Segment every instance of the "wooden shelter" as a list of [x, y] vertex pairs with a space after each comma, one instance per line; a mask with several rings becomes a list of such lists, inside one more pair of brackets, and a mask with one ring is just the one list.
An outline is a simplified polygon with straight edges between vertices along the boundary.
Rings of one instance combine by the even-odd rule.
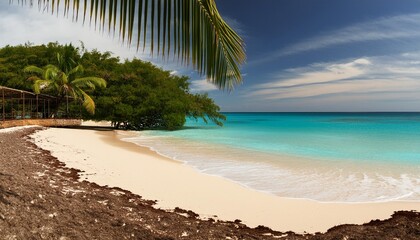
[[0, 97], [1, 101], [0, 108], [1, 120], [4, 121], [8, 120], [29, 119], [40, 119], [51, 118], [53, 117], [52, 110], [57, 108], [58, 101], [56, 97], [51, 96], [43, 94], [36, 94], [31, 92], [0, 86]]
[[62, 114], [57, 111], [59, 103], [58, 98], [44, 94], [36, 94], [31, 92], [0, 86], [0, 129], [10, 127], [30, 125], [37, 125], [49, 127], [69, 127], [78, 126], [82, 123], [80, 117], [72, 118], [66, 114]]

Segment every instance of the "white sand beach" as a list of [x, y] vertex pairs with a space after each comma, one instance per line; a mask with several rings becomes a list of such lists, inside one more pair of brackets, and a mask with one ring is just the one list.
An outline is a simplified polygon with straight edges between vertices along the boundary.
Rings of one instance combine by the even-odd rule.
[[167, 209], [178, 207], [196, 212], [205, 218], [214, 218], [233, 221], [239, 219], [251, 227], [262, 225], [281, 231], [310, 232], [323, 232], [332, 227], [339, 224], [360, 224], [375, 219], [388, 219], [395, 210], [420, 210], [420, 202], [399, 202], [367, 203], [352, 204], [348, 203], [324, 203], [303, 199], [290, 199], [278, 197], [270, 194], [252, 190], [220, 177], [203, 174], [184, 164], [164, 157], [144, 147], [120, 140], [132, 133], [121, 131], [102, 131], [78, 129], [69, 129], [49, 128], [32, 135], [36, 144], [43, 149], [50, 150], [52, 154], [69, 167], [84, 171], [80, 179], [91, 181], [101, 185], [123, 188], [141, 196], [146, 199], [157, 200], [157, 207]]

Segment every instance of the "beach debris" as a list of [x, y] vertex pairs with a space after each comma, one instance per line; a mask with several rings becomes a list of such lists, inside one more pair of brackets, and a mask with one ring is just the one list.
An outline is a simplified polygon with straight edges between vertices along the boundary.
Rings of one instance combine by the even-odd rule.
[[105, 200], [101, 201], [96, 201], [99, 203], [105, 206], [108, 205], [108, 200]]
[[[83, 193], [85, 192], [84, 190], [80, 190], [69, 187], [63, 187], [62, 192], [65, 195], [71, 194], [71, 196], [75, 196], [74, 195], [79, 193]], [[64, 183], [63, 185], [65, 185]]]
[[192, 218], [195, 219], [199, 217], [199, 215], [190, 210], [185, 210], [178, 207], [177, 206], [174, 210], [174, 212], [180, 215], [188, 218]]
[[272, 236], [274, 234], [270, 233], [264, 233], [261, 235], [266, 236]]
[[124, 195], [125, 193], [121, 191], [114, 190], [110, 192], [112, 195], [117, 196]]
[[6, 237], [5, 235], [5, 239], [10, 240], [17, 240], [18, 239], [17, 235], [7, 235]]
[[14, 127], [8, 128], [0, 129], [0, 133], [12, 133], [18, 131], [24, 130], [28, 128], [36, 128], [41, 126], [33, 125], [29, 125], [27, 126]]
[[126, 226], [125, 222], [124, 222], [120, 219], [118, 219], [114, 221], [111, 223], [112, 226], [117, 227], [124, 227]]
[[46, 171], [42, 172], [36, 172], [34, 178], [37, 179], [45, 176], [46, 175]]
[[189, 218], [189, 215], [186, 213], [176, 213], [179, 215], [184, 217]]
[[123, 209], [125, 209], [130, 212], [133, 212], [133, 208], [129, 207], [123, 207]]

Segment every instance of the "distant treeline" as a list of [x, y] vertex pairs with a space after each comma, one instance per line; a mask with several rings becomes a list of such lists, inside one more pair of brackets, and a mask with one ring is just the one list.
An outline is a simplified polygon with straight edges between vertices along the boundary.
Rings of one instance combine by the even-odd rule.
[[82, 108], [78, 102], [73, 102], [70, 107], [70, 111], [76, 112], [81, 115], [83, 119], [112, 121], [116, 127], [122, 127], [132, 129], [164, 129], [173, 130], [180, 129], [185, 123], [187, 117], [196, 119], [201, 118], [205, 121], [211, 121], [221, 126], [226, 117], [219, 112], [220, 108], [205, 94], [194, 94], [189, 91], [188, 77], [171, 75], [169, 71], [165, 71], [149, 63], [137, 59], [121, 61], [109, 52], [102, 53], [96, 50], [88, 51], [83, 46], [77, 47], [70, 45], [61, 45], [57, 43], [50, 43], [46, 45], [34, 46], [30, 44], [15, 46], [7, 46], [0, 49], [0, 85], [24, 90], [32, 91], [32, 82], [27, 79], [31, 75], [23, 72], [24, 68], [30, 65], [44, 67], [50, 64], [58, 66], [57, 53], [83, 66], [84, 70], [84, 75], [100, 77], [107, 81], [107, 88], [98, 88], [94, 91], [89, 92], [96, 104], [95, 114], [91, 115]]

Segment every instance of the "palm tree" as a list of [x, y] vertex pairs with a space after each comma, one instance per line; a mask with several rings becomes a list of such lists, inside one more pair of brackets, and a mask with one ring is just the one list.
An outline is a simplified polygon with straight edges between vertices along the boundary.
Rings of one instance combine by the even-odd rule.
[[[58, 98], [58, 105], [56, 110], [57, 112], [61, 103], [66, 99], [66, 110], [68, 115], [68, 101], [70, 96], [75, 100], [81, 100], [85, 108], [89, 113], [94, 114], [95, 110], [95, 104], [93, 100], [86, 92], [88, 90], [93, 90], [97, 87], [106, 87], [106, 82], [104, 79], [96, 77], [78, 77], [83, 72], [83, 68], [80, 64], [75, 67], [71, 68], [67, 71], [61, 69], [54, 65], [48, 65], [44, 68], [40, 68], [36, 66], [29, 66], [24, 69], [24, 72], [37, 74], [27, 79], [33, 81], [33, 89], [36, 94], [38, 94], [42, 91], [56, 94]], [[59, 61], [59, 65], [63, 65], [64, 58], [60, 54], [56, 54]]]
[[18, 3], [28, 3], [32, 6], [36, 1], [40, 9], [53, 13], [62, 10], [65, 16], [71, 15], [75, 21], [82, 19], [102, 31], [117, 33], [124, 42], [131, 44], [134, 38], [138, 50], [146, 47], [146, 42], [150, 43], [150, 54], [156, 53], [165, 59], [172, 57], [177, 58], [182, 64], [191, 64], [201, 74], [205, 74], [208, 80], [216, 85], [221, 89], [233, 89], [234, 85], [242, 82], [240, 67], [246, 59], [243, 39], [223, 20], [216, 7], [215, 0], [77, 0], [17, 0]]

